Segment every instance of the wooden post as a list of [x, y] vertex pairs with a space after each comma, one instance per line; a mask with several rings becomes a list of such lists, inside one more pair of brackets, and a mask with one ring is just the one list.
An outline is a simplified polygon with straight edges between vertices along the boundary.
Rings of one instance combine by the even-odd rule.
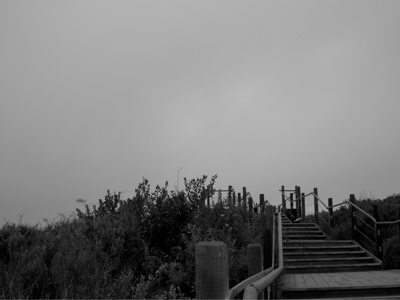
[[228, 187], [228, 206], [230, 210], [232, 207], [232, 187], [230, 184]]
[[302, 203], [301, 207], [302, 205], [302, 209], [303, 223], [307, 222], [305, 220], [306, 213], [305, 210], [306, 205], [305, 207], [305, 193], [303, 193], [301, 194], [303, 198], [302, 197], [302, 202], [300, 203]]
[[[356, 219], [356, 215], [355, 208], [351, 205], [350, 204], [351, 220], [351, 231], [352, 239], [356, 241], [357, 234]], [[354, 194], [350, 194], [350, 202], [354, 204], [355, 204], [355, 196]]]
[[236, 194], [234, 190], [233, 192], [233, 208], [237, 207], [236, 206]]
[[295, 186], [295, 190], [296, 206], [296, 212], [297, 218], [301, 218], [302, 217], [301, 214], [301, 200], [299, 199], [300, 197], [300, 191], [299, 186]]
[[293, 222], [293, 211], [294, 213], [293, 208], [293, 193], [290, 193], [290, 221]]
[[265, 203], [264, 194], [260, 194], [260, 213], [264, 213], [265, 209]]
[[315, 218], [315, 222], [318, 226], [319, 225], [319, 221], [318, 208], [318, 189], [316, 188], [314, 188], [314, 204]]
[[249, 197], [248, 204], [250, 215], [252, 215], [254, 211], [253, 210], [253, 204], [252, 197]]
[[284, 185], [281, 186], [282, 196], [282, 207], [285, 211], [286, 209], [286, 203], [285, 194], [285, 190]]
[[331, 233], [333, 229], [333, 210], [332, 206], [333, 204], [333, 200], [332, 198], [328, 198], [329, 215], [329, 229]]
[[[375, 223], [375, 233], [376, 247], [377, 255], [380, 260], [383, 260], [383, 245], [382, 230], [382, 226], [379, 224]], [[378, 223], [380, 220], [379, 209], [378, 205], [374, 204], [373, 207], [373, 216], [376, 220]]]
[[238, 208], [241, 209], [242, 208], [241, 199], [241, 193], [238, 193]]
[[196, 244], [195, 251], [196, 287], [196, 299], [224, 299], [229, 289], [228, 255], [227, 247], [223, 242], [217, 241], [206, 241]]
[[[400, 220], [400, 207], [398, 207], [397, 212], [397, 220]], [[400, 223], [398, 223], [398, 228], [399, 242], [400, 240]]]
[[272, 235], [273, 223], [273, 208], [271, 205], [267, 205], [265, 209], [266, 209], [266, 213], [263, 217], [265, 218], [265, 225], [263, 235], [263, 240], [264, 246], [263, 244], [264, 252], [264, 269], [267, 269], [272, 266], [272, 255], [273, 251], [272, 246], [273, 245], [272, 241], [273, 233]]
[[[259, 273], [263, 270], [263, 250], [262, 246], [258, 243], [254, 243], [256, 244], [249, 244], [248, 247], [248, 277], [250, 277]], [[258, 299], [264, 299], [264, 297], [263, 293], [259, 293]]]
[[247, 196], [246, 187], [243, 187], [243, 207], [246, 212], [247, 209]]

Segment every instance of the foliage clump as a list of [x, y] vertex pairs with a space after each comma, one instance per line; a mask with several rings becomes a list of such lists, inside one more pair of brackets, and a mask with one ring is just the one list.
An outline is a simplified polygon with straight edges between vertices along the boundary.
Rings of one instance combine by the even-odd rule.
[[216, 180], [216, 175], [206, 184], [207, 175], [199, 179], [185, 180], [185, 190], [168, 191], [168, 183], [163, 187], [157, 186], [152, 193], [147, 179], [143, 179], [136, 190], [134, 196], [125, 200], [121, 199], [121, 193], [111, 194], [108, 189], [106, 196], [95, 205], [86, 204], [83, 210], [77, 209], [75, 215], [39, 226], [6, 223], [0, 230], [0, 298], [130, 298], [134, 299], [153, 298], [164, 299], [195, 298], [195, 245], [201, 240], [222, 240], [229, 248], [230, 286], [244, 280], [247, 273], [246, 258], [247, 245], [252, 242], [259, 242], [261, 237], [260, 224], [257, 216], [250, 217], [249, 213], [241, 209], [226, 209], [226, 199], [208, 207], [204, 205], [207, 196], [215, 193], [214, 185]]

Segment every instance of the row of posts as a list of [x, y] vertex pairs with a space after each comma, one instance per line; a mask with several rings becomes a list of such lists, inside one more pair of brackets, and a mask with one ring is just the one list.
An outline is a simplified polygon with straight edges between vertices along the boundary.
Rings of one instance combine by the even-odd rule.
[[[248, 194], [246, 187], [242, 187], [242, 193], [236, 193], [231, 185], [229, 185], [227, 190], [216, 190], [220, 192], [228, 192], [228, 194], [227, 203], [229, 208], [235, 208], [236, 206], [245, 210], [249, 209], [249, 212], [253, 212], [257, 209], [253, 206], [253, 201], [252, 197], [248, 197], [247, 198]], [[265, 199], [264, 194], [260, 194], [259, 196], [260, 206], [261, 212], [264, 212], [265, 206]], [[210, 193], [203, 188], [206, 195], [207, 206], [210, 206]]]
[[[229, 290], [229, 280], [228, 251], [227, 247], [222, 241], [204, 241], [197, 244], [195, 248], [196, 287], [196, 299], [224, 299]], [[262, 223], [264, 227], [263, 234], [263, 245], [258, 244], [250, 244], [247, 249], [248, 267], [248, 278], [272, 266], [273, 244], [273, 216], [275, 212], [275, 207], [268, 205], [265, 208], [265, 213], [262, 214]], [[263, 295], [259, 294], [259, 299], [264, 299]]]

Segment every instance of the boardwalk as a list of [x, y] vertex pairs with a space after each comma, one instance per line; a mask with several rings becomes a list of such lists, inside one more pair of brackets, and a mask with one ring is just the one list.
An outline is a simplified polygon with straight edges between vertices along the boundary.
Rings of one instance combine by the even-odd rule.
[[282, 279], [283, 283], [283, 287], [286, 292], [295, 292], [297, 296], [300, 293], [307, 293], [307, 295], [312, 295], [316, 297], [330, 291], [331, 296], [341, 296], [342, 293], [350, 291], [354, 291], [354, 296], [357, 293], [367, 297], [369, 292], [377, 292], [381, 295], [390, 295], [397, 294], [400, 289], [400, 270], [387, 270], [385, 271], [351, 272], [335, 273], [322, 273], [300, 274], [285, 274]]

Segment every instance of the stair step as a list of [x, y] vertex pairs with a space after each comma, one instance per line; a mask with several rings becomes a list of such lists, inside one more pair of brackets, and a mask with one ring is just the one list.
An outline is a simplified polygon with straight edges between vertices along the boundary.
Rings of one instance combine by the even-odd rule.
[[302, 246], [289, 246], [283, 247], [283, 253], [285, 254], [288, 252], [294, 253], [315, 252], [342, 252], [346, 250], [354, 250], [354, 251], [358, 250], [358, 246], [356, 245], [344, 245], [342, 246], [322, 246], [324, 247], [318, 246], [310, 246], [306, 247]]
[[[308, 235], [301, 234], [297, 235], [286, 235], [286, 238], [290, 239], [303, 240], [326, 240], [327, 236], [325, 234], [315, 235]], [[285, 239], [285, 236], [284, 237]]]
[[345, 265], [352, 264], [373, 263], [373, 259], [374, 258], [365, 256], [366, 257], [338, 258], [320, 258], [298, 259], [286, 259], [285, 262], [285, 266], [310, 266], [327, 265], [325, 264], [334, 265]]
[[359, 264], [329, 264], [321, 265], [299, 266], [285, 266], [284, 268], [285, 272], [289, 274], [298, 273], [315, 273], [338, 272], [349, 272], [362, 271], [381, 270], [381, 263], [361, 263]]
[[319, 247], [332, 246], [336, 246], [353, 245], [353, 242], [348, 240], [320, 240], [322, 241], [316, 240], [285, 240], [285, 238], [283, 238], [283, 246], [285, 247], [289, 246], [308, 247]]
[[363, 251], [333, 251], [329, 252], [299, 252], [298, 253], [294, 252], [285, 252], [284, 257], [290, 259], [300, 259], [308, 257], [319, 258], [326, 258], [333, 257], [331, 258], [348, 257], [354, 257], [365, 256], [367, 252]]
[[296, 227], [292, 226], [290, 227], [283, 227], [283, 232], [287, 232], [300, 231], [320, 231], [320, 229], [318, 227], [314, 226], [304, 227], [306, 226], [302, 226]]
[[288, 227], [315, 227], [319, 228], [314, 224], [316, 223], [290, 223], [286, 224], [283, 224], [283, 228]]

